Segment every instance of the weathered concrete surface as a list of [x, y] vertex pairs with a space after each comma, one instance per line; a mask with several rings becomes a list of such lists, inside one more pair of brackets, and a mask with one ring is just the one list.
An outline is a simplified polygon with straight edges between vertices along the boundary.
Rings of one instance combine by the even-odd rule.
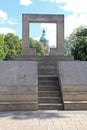
[[34, 86], [32, 85], [37, 85], [38, 82], [37, 77], [37, 62], [31, 61], [3, 61], [5, 62], [0, 62], [0, 85], [30, 85]]
[[37, 70], [38, 70], [37, 66], [37, 62], [33, 61], [2, 61], [4, 62], [0, 62], [0, 111], [11, 110], [37, 110], [38, 108], [38, 74]]
[[64, 85], [87, 85], [87, 62], [86, 61], [82, 62], [84, 61], [60, 61], [59, 63], [58, 61], [59, 69], [62, 83], [61, 81], [61, 83]]
[[59, 61], [58, 64], [58, 70], [60, 79], [62, 94], [63, 94], [63, 98], [64, 106], [65, 110], [87, 110], [87, 63], [86, 61], [82, 62], [84, 61]]

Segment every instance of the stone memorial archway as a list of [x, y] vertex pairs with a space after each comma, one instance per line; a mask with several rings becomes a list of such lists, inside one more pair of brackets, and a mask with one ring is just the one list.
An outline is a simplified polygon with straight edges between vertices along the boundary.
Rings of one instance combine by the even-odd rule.
[[36, 49], [34, 48], [30, 48], [29, 45], [29, 27], [30, 23], [56, 23], [56, 36], [57, 40], [55, 41], [57, 41], [56, 45], [57, 43], [56, 47], [57, 46], [56, 48], [51, 48], [50, 50], [50, 54], [53, 55], [64, 55], [64, 15], [60, 15], [48, 14], [22, 14], [22, 41], [23, 45], [22, 54], [25, 55], [36, 55]]

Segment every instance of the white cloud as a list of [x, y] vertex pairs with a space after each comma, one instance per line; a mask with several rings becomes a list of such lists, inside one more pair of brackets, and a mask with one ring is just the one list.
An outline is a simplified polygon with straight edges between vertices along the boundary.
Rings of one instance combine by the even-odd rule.
[[16, 19], [10, 19], [6, 21], [8, 22], [7, 23], [11, 25], [19, 24], [18, 23]]
[[27, 6], [33, 3], [32, 2], [31, 0], [20, 0], [20, 5], [24, 5]]
[[81, 14], [77, 15], [73, 14], [68, 16], [65, 18], [65, 37], [69, 36], [69, 34], [71, 34], [74, 29], [82, 25], [86, 25], [87, 23], [87, 15], [85, 14]]
[[14, 33], [15, 35], [15, 30], [14, 30], [10, 28], [0, 28], [0, 32], [1, 34]]
[[49, 1], [47, 0], [40, 0], [43, 2]]
[[58, 6], [62, 9], [66, 11], [70, 11], [76, 13], [76, 12], [79, 13], [87, 13], [87, 3], [82, 0], [40, 0], [44, 2], [46, 1], [59, 3], [58, 4]]
[[[65, 0], [67, 1], [62, 3], [64, 3], [64, 5], [62, 5], [59, 7], [66, 11], [71, 11], [73, 13], [87, 13], [87, 7], [85, 2], [82, 1], [84, 0], [75, 0], [69, 1], [71, 0]], [[61, 3], [63, 1], [59, 2]]]
[[12, 25], [14, 24], [18, 24], [16, 19], [8, 18], [8, 17], [7, 13], [2, 10], [0, 10], [0, 24], [5, 24], [6, 23]]
[[[82, 25], [87, 25], [87, 14], [83, 14], [85, 13], [81, 14], [78, 14], [80, 15], [74, 14], [72, 14], [64, 18], [66, 19], [64, 21], [66, 22], [64, 24], [65, 28], [64, 31], [65, 29], [64, 33], [65, 35], [64, 36], [66, 37], [70, 35], [73, 31], [74, 29]], [[41, 27], [42, 29], [45, 28], [47, 37], [48, 37], [50, 46], [55, 46], [56, 44], [56, 24], [52, 24], [48, 23], [49, 24], [45, 23], [47, 24], [41, 24]]]
[[74, 13], [87, 13], [87, 4], [86, 0], [85, 2], [82, 0], [40, 0], [42, 1], [46, 2], [44, 1], [54, 2], [58, 3], [58, 6], [62, 9], [66, 11], [70, 11]]
[[7, 20], [7, 13], [1, 10], [0, 11], [0, 21], [3, 20]]
[[65, 38], [67, 35], [68, 37], [70, 33], [71, 34], [73, 30], [81, 25], [87, 25], [87, 2], [82, 0], [40, 0], [42, 1], [46, 2], [44, 1], [54, 2], [58, 3], [58, 7], [63, 10], [65, 11], [65, 13], [69, 12], [67, 17], [67, 14], [64, 20], [66, 21], [65, 22]]

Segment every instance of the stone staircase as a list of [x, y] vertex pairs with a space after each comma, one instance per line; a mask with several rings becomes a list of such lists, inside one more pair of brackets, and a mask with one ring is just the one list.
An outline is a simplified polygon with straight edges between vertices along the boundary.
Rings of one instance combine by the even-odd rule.
[[52, 59], [48, 59], [48, 57], [47, 57], [42, 60], [38, 61], [38, 109], [41, 110], [61, 110], [63, 109], [63, 105], [62, 100], [60, 87], [58, 82], [57, 67], [57, 61]]

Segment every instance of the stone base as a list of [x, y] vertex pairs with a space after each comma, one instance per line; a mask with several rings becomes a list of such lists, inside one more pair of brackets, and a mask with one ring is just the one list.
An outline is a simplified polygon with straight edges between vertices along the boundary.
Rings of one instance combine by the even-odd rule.
[[50, 55], [55, 55], [53, 56], [57, 55], [61, 55], [64, 56], [64, 50], [61, 50], [57, 48], [50, 48]]
[[36, 48], [23, 48], [22, 53], [22, 55], [36, 55]]
[[47, 56], [40, 56], [26, 55], [21, 55], [23, 56], [18, 56], [14, 57], [14, 59], [12, 60], [17, 61], [40, 61], [44, 62], [45, 61], [46, 62], [47, 61], [51, 63], [52, 60], [52, 64], [54, 61], [73, 61], [74, 59], [74, 57], [72, 56], [66, 56], [60, 55], [56, 56], [58, 55], [52, 56], [53, 55]]
[[62, 94], [64, 105], [64, 110], [87, 110], [87, 62], [85, 61], [59, 61], [58, 63], [58, 67], [60, 79]]

